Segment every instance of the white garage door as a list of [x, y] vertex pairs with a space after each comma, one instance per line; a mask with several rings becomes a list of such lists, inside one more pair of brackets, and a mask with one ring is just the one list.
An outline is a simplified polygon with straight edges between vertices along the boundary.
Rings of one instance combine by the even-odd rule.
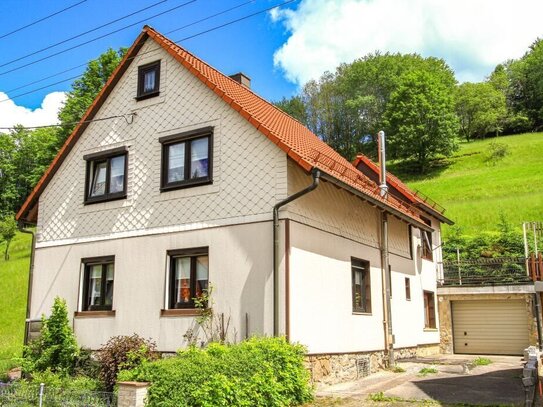
[[520, 355], [529, 344], [529, 330], [528, 319], [525, 302], [521, 300], [473, 300], [469, 301], [455, 301], [451, 302], [452, 310], [453, 330], [454, 352], [470, 354], [489, 354]]

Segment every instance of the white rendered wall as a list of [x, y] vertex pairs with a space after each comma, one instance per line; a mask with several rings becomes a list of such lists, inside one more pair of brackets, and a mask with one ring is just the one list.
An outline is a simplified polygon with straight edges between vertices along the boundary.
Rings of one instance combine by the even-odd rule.
[[[290, 295], [291, 339], [308, 345], [310, 353], [351, 352], [379, 350], [384, 348], [383, 313], [381, 265], [379, 246], [379, 211], [355, 196], [326, 182], [322, 182], [316, 190], [287, 206], [284, 216], [291, 217]], [[436, 263], [417, 259], [417, 237], [409, 238], [409, 228], [407, 224], [389, 215], [389, 236], [392, 294], [392, 317], [396, 348], [439, 343], [438, 329], [429, 330], [424, 328], [424, 311], [423, 290], [436, 292]], [[372, 315], [359, 315], [352, 312], [351, 257], [368, 260], [371, 267]], [[311, 178], [288, 161], [289, 195], [312, 183]], [[405, 277], [410, 278], [411, 290], [411, 301], [405, 298]], [[434, 249], [439, 245], [438, 231], [433, 234]], [[434, 252], [434, 259], [439, 258], [439, 249]], [[439, 228], [439, 223], [434, 222], [433, 227]], [[437, 322], [437, 302], [435, 306]]]
[[147, 236], [81, 244], [37, 249], [32, 297], [31, 318], [38, 318], [44, 313], [49, 314], [54, 297], [58, 294], [67, 300], [70, 318], [77, 309], [80, 292], [79, 283], [82, 258], [98, 256], [115, 255], [115, 277], [113, 300], [114, 317], [75, 317], [74, 327], [80, 345], [96, 350], [113, 335], [130, 335], [134, 333], [156, 340], [160, 351], [174, 351], [185, 345], [183, 335], [194, 322], [194, 317], [187, 316], [161, 317], [160, 312], [165, 306], [165, 288], [167, 261], [166, 250], [209, 246], [209, 279], [214, 288], [214, 310], [232, 318], [230, 334], [237, 333], [236, 339], [243, 339], [246, 331], [245, 313], [249, 314], [249, 334], [273, 334], [273, 328], [273, 282], [271, 264], [272, 222], [262, 222], [252, 224], [215, 228], [162, 235]]

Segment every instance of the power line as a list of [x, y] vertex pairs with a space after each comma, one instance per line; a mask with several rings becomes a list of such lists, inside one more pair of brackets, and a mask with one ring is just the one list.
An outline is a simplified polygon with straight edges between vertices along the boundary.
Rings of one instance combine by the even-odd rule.
[[[281, 3], [245, 16], [211, 28], [175, 41], [175, 43], [194, 38], [225, 27], [269, 11], [276, 8], [298, 1], [299, 0], [288, 0]], [[82, 76], [83, 74], [59, 81], [30, 91], [0, 100], [1, 103], [44, 89], [57, 84], [65, 82], [68, 80], [77, 78]], [[141, 53], [133, 57], [128, 58], [127, 61], [154, 51], [161, 48], [157, 47], [157, 48]], [[83, 64], [73, 68], [61, 72], [63, 73], [87, 64]], [[182, 27], [169, 32], [176, 31], [185, 27]], [[47, 78], [60, 75], [58, 73]], [[210, 16], [202, 20], [211, 18], [213, 16]], [[187, 27], [194, 24], [190, 23]], [[223, 12], [217, 14], [220, 14], [226, 12], [226, 10]], [[27, 85], [21, 86], [26, 88]]]
[[88, 0], [83, 0], [78, 3], [72, 5], [42, 18], [32, 22], [26, 25], [7, 33], [0, 36], [0, 39], [2, 39], [9, 36], [13, 34], [21, 31], [27, 28], [46, 20], [64, 12], [77, 6], [87, 1]]
[[[235, 6], [193, 22], [165, 33], [167, 35], [172, 33], [189, 27], [194, 25], [208, 20], [215, 17], [225, 14], [233, 10], [241, 7], [251, 3], [253, 3], [257, 0], [250, 0], [243, 3], [241, 3]], [[15, 88], [10, 89], [5, 91], [6, 94], [12, 92], [22, 89], [27, 87], [44, 81], [63, 74], [70, 71], [86, 66], [89, 62], [85, 62], [85, 63], [75, 66], [40, 79], [30, 82], [26, 83]], [[69, 78], [62, 81], [53, 83], [26, 93], [17, 95], [10, 98], [13, 99], [48, 87], [69, 80]], [[4, 100], [0, 100], [0, 103], [9, 100], [8, 98]], [[74, 79], [83, 75], [81, 74], [73, 78]], [[138, 54], [143, 55], [144, 53]]]
[[161, 0], [151, 5], [124, 16], [116, 19], [104, 24], [84, 32], [43, 48], [30, 53], [12, 60], [0, 64], [0, 67], [3, 67], [37, 54], [55, 47], [95, 31], [118, 22], [149, 9], [157, 6], [169, 0]]
[[[128, 124], [131, 124], [133, 120], [133, 117], [137, 115], [137, 113], [127, 113], [129, 114], [116, 115], [102, 118], [85, 120], [77, 122], [68, 123], [60, 124], [56, 124], [37, 126], [22, 126], [23, 129], [28, 130], [42, 129], [44, 128], [59, 127], [70, 126], [79, 124], [104, 121], [119, 118], [124, 118]], [[21, 127], [0, 127], [0, 130], [16, 130]]]
[[162, 12], [146, 18], [137, 22], [130, 24], [121, 28], [84, 42], [49, 55], [36, 60], [6, 71], [0, 72], [0, 76], [16, 71], [25, 67], [30, 66], [43, 61], [80, 47], [96, 41], [136, 25], [138, 25], [149, 20], [168, 13], [180, 8], [188, 5], [199, 0], [190, 0], [186, 2]]

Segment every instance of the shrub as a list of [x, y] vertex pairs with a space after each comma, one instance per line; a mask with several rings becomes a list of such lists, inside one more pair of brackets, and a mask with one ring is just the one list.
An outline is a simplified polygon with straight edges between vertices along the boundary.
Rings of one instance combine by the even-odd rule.
[[487, 358], [481, 357], [474, 359], [473, 362], [472, 362], [474, 366], [483, 366], [488, 365], [492, 363], [492, 360]]
[[509, 148], [506, 144], [492, 141], [489, 145], [489, 152], [486, 161], [494, 165], [501, 160], [510, 153]]
[[23, 370], [28, 373], [42, 372], [48, 370], [54, 373], [59, 372], [67, 374], [73, 373], [75, 362], [79, 354], [79, 351], [76, 340], [68, 319], [66, 301], [56, 296], [49, 319], [42, 315], [42, 326], [39, 338], [35, 340], [25, 347], [23, 353]]
[[137, 369], [143, 362], [156, 359], [156, 344], [135, 334], [131, 336], [118, 336], [110, 338], [108, 342], [98, 351], [98, 360], [100, 364], [100, 371], [99, 376], [107, 391], [113, 390], [117, 377], [118, 372], [123, 369]]
[[309, 373], [304, 367], [303, 361], [305, 350], [301, 345], [290, 344], [283, 338], [254, 338], [234, 345], [214, 344], [203, 350], [193, 347], [180, 352], [174, 357], [144, 364], [139, 369], [121, 372], [119, 380], [149, 381], [151, 385], [148, 395], [149, 406], [173, 407], [190, 406], [219, 406], [223, 405], [250, 406], [281, 406], [300, 405], [312, 399], [312, 390], [309, 384]]

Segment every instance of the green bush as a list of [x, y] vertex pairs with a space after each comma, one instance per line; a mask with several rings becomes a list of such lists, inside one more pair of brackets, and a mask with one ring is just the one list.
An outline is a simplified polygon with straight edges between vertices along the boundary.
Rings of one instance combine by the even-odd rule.
[[42, 315], [42, 326], [39, 338], [33, 341], [23, 349], [23, 371], [26, 373], [42, 372], [47, 370], [69, 374], [73, 373], [74, 367], [79, 354], [79, 351], [75, 336], [69, 322], [66, 301], [56, 296], [49, 319]]
[[236, 345], [211, 344], [205, 349], [190, 348], [179, 352], [177, 356], [144, 364], [138, 369], [119, 373], [119, 380], [147, 381], [151, 383], [148, 395], [149, 406], [171, 407], [194, 406], [285, 406], [300, 405], [312, 399], [312, 389], [309, 383], [309, 373], [304, 367], [303, 360], [305, 352], [303, 346], [290, 344], [283, 338], [259, 338], [255, 337]]
[[117, 380], [117, 375], [120, 370], [125, 369], [136, 369], [145, 361], [153, 360], [157, 358], [156, 351], [156, 344], [135, 334], [131, 336], [118, 336], [110, 338], [108, 342], [98, 351], [98, 361], [100, 364], [100, 371], [99, 376], [107, 391], [112, 391]]

